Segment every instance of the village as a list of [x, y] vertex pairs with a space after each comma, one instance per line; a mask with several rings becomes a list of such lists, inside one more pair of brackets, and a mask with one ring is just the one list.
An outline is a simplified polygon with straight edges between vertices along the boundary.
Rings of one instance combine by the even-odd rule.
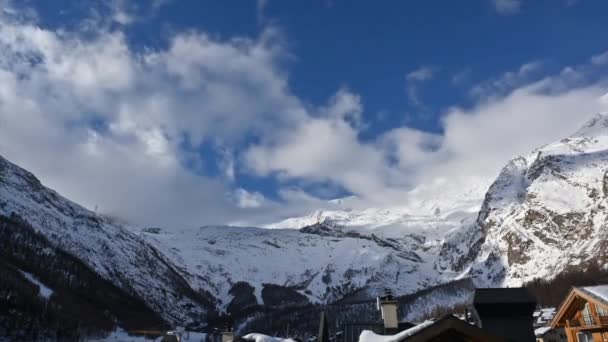
[[[468, 307], [462, 312], [448, 314], [419, 322], [409, 322], [400, 320], [397, 313], [398, 301], [388, 289], [383, 296], [377, 298], [378, 321], [372, 322], [351, 322], [343, 325], [340, 331], [329, 331], [330, 319], [323, 311], [319, 319], [318, 335], [306, 338], [304, 342], [419, 342], [434, 341], [493, 342], [603, 342], [608, 341], [608, 284], [602, 285], [573, 287], [558, 307], [539, 308], [535, 298], [527, 288], [480, 288], [475, 290]], [[257, 333], [251, 333], [240, 336], [236, 335], [230, 327], [223, 331], [212, 334], [203, 334], [191, 333], [181, 330], [151, 333], [164, 342], [200, 341], [211, 342], [302, 342], [301, 338], [275, 337]]]

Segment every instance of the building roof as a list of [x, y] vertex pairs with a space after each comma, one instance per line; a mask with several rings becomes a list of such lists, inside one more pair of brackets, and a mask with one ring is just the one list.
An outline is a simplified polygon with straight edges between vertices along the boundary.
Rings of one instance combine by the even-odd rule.
[[536, 300], [532, 294], [525, 288], [484, 288], [475, 290], [474, 301], [473, 300], [474, 305], [481, 304], [503, 304], [536, 303]]
[[535, 336], [537, 337], [541, 337], [546, 333], [552, 329], [551, 327], [546, 326], [544, 327], [538, 328], [534, 330]]
[[477, 327], [463, 321], [452, 315], [448, 315], [436, 321], [426, 321], [416, 326], [401, 332], [395, 335], [378, 335], [370, 331], [366, 331], [362, 332], [358, 342], [418, 342], [427, 341], [439, 337], [451, 337], [462, 336], [467, 337], [467, 340], [473, 341], [496, 342], [501, 342], [506, 340], [501, 337], [495, 336]]
[[608, 305], [608, 285], [597, 285], [599, 286], [594, 286], [578, 287], [577, 289], [586, 293], [592, 296], [597, 300], [604, 303], [604, 304]]
[[544, 326], [550, 323], [555, 315], [556, 313], [556, 308], [543, 308], [534, 312], [533, 316], [536, 320], [535, 325], [539, 327]]

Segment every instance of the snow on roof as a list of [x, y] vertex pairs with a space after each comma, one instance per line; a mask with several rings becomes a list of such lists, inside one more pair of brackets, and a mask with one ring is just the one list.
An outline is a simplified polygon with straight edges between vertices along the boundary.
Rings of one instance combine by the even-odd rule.
[[600, 285], [596, 286], [590, 286], [582, 287], [583, 290], [597, 297], [607, 303], [608, 303], [608, 285]]
[[543, 308], [534, 312], [533, 317], [537, 318], [536, 323], [538, 324], [542, 324], [548, 322], [552, 320], [556, 313], [556, 308]]
[[395, 342], [399, 341], [416, 333], [433, 324], [434, 321], [429, 320], [422, 323], [411, 328], [394, 335], [379, 335], [371, 331], [367, 330], [362, 331], [359, 338], [359, 342]]
[[296, 342], [293, 340], [288, 338], [286, 339], [284, 338], [274, 337], [262, 334], [256, 333], [251, 333], [242, 337], [243, 339], [256, 342]]
[[547, 332], [552, 329], [550, 328], [552, 327], [544, 326], [546, 327], [537, 328], [534, 332], [536, 337], [541, 337]]

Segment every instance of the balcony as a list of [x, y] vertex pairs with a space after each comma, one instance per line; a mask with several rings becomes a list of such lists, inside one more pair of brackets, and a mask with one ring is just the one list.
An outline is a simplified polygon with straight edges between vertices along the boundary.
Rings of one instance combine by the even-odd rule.
[[608, 326], [608, 316], [593, 316], [591, 322], [587, 321], [583, 319], [577, 319], [569, 320], [567, 321], [567, 325], [568, 327], [577, 328], [590, 328], [603, 327]]

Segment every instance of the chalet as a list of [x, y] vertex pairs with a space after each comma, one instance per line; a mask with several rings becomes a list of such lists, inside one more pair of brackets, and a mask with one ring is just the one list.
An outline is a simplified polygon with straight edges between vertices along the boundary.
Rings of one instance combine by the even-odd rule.
[[608, 285], [598, 285], [600, 286], [577, 287], [572, 288], [568, 296], [564, 299], [551, 323], [551, 328], [564, 328], [569, 342], [603, 342], [608, 341]]

